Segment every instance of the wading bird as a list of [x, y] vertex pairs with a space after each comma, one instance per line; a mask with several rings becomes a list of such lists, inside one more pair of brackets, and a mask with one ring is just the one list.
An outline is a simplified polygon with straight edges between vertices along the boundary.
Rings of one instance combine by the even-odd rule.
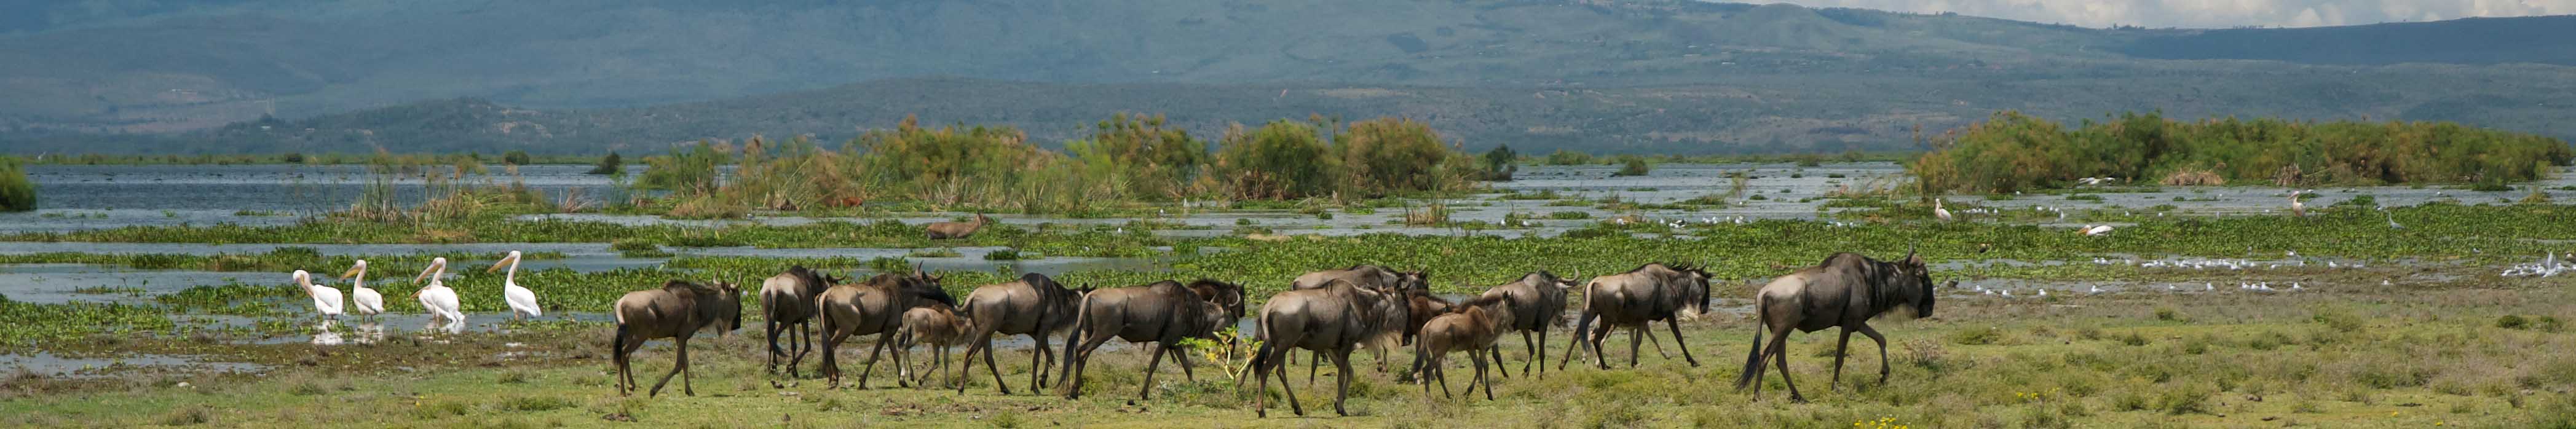
[[464, 317], [459, 308], [459, 300], [454, 290], [444, 285], [442, 279], [447, 262], [445, 258], [439, 257], [434, 259], [414, 281], [421, 282], [426, 278], [426, 283], [413, 295], [432, 316], [431, 321], [435, 324], [442, 321], [451, 326], [460, 325], [464, 322]]
[[2113, 227], [2109, 225], [2086, 225], [2078, 230], [2082, 235], [2093, 236], [2100, 236], [2105, 235], [2113, 230]]
[[1934, 207], [1932, 212], [1936, 219], [1946, 222], [1954, 220], [1951, 212], [1944, 208], [1941, 199], [1934, 199]]
[[368, 321], [373, 321], [376, 315], [382, 313], [384, 308], [381, 296], [376, 290], [364, 286], [365, 275], [368, 263], [364, 260], [357, 260], [351, 268], [340, 277], [351, 280], [350, 298], [354, 307], [350, 309], [360, 315], [366, 317]]
[[2294, 190], [2290, 192], [2289, 196], [2290, 202], [2290, 209], [2292, 214], [2297, 217], [2305, 217], [2307, 214], [2304, 203], [2299, 198], [2303, 191]]
[[504, 289], [505, 300], [512, 312], [513, 320], [542, 316], [542, 310], [533, 291], [515, 283], [515, 275], [522, 253], [514, 250], [507, 253], [505, 257], [488, 269], [486, 273], [503, 269], [505, 264], [509, 271], [505, 274]]
[[339, 290], [325, 286], [313, 284], [309, 273], [303, 270], [295, 270], [292, 274], [292, 279], [311, 296], [315, 310], [321, 315], [328, 318], [335, 318], [343, 312], [343, 296]]

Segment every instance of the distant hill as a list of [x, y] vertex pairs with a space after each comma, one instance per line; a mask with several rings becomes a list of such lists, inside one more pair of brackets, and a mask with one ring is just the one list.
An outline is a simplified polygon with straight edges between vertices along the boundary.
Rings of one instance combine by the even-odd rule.
[[2072, 120], [2122, 110], [2162, 109], [2172, 114], [2445, 119], [2567, 137], [2571, 126], [2569, 44], [2532, 42], [2576, 27], [2575, 16], [2297, 29], [2215, 30], [2092, 29], [1963, 16], [1683, 1], [1503, 1], [1353, 0], [1269, 1], [780, 0], [736, 2], [645, 0], [318, 2], [296, 0], [124, 1], [29, 0], [0, 5], [0, 112], [0, 151], [91, 150], [224, 152], [392, 147], [579, 152], [757, 133], [843, 136], [917, 112], [932, 122], [1015, 123], [1048, 140], [1119, 111], [1160, 112], [1201, 131], [1281, 117], [1406, 115], [1425, 119], [1472, 145], [1718, 152], [1905, 145], [1917, 124], [1935, 132], [2006, 108]]

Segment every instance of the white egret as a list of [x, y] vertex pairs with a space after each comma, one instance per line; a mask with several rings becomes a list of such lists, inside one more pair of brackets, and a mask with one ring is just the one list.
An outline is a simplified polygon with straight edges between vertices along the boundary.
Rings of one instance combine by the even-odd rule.
[[509, 252], [504, 258], [488, 269], [486, 273], [501, 270], [506, 266], [509, 270], [504, 279], [504, 297], [513, 314], [514, 320], [524, 317], [532, 318], [542, 315], [542, 310], [537, 301], [537, 297], [533, 291], [515, 283], [515, 275], [522, 253], [514, 250]]
[[368, 264], [366, 260], [357, 260], [351, 269], [340, 276], [351, 281], [350, 288], [350, 296], [353, 306], [350, 310], [359, 315], [364, 316], [371, 321], [384, 310], [382, 298], [379, 292], [364, 285], [365, 276]]
[[339, 290], [326, 286], [314, 284], [309, 273], [303, 270], [295, 270], [292, 274], [293, 281], [310, 295], [313, 301], [313, 306], [318, 313], [326, 317], [335, 318], [343, 312], [343, 295]]
[[1952, 213], [1943, 207], [1942, 200], [1937, 198], [1934, 200], [1935, 206], [1932, 211], [1936, 219], [1944, 222], [1953, 221]]
[[2092, 236], [2098, 236], [2105, 235], [2113, 230], [2113, 227], [2109, 225], [2087, 225], [2079, 230], [2083, 235]]
[[444, 285], [442, 279], [447, 263], [445, 258], [439, 257], [433, 259], [420, 275], [416, 276], [415, 282], [426, 281], [414, 296], [432, 316], [432, 322], [444, 321], [452, 325], [462, 324], [465, 319], [459, 308], [459, 300], [454, 290]]

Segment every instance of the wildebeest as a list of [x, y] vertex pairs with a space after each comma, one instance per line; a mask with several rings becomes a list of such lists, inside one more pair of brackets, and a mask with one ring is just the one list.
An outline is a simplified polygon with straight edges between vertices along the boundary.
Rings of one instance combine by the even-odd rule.
[[1290, 286], [1292, 290], [1322, 288], [1332, 280], [1344, 280], [1360, 287], [1383, 290], [1428, 290], [1427, 271], [1401, 272], [1382, 266], [1361, 264], [1342, 269], [1328, 270], [1305, 273], [1293, 279]]
[[[890, 346], [906, 311], [933, 303], [955, 306], [956, 300], [938, 285], [939, 278], [922, 272], [916, 266], [915, 273], [909, 275], [892, 273], [879, 274], [859, 284], [834, 285], [817, 298], [817, 303], [823, 335], [821, 345], [823, 370], [833, 387], [838, 387], [840, 375], [835, 350], [841, 342], [854, 335], [879, 335], [876, 347], [872, 347], [859, 380], [859, 387], [864, 390], [878, 355]], [[895, 365], [902, 365], [903, 356], [897, 353]]]
[[1185, 285], [1187, 289], [1198, 295], [1201, 299], [1218, 305], [1223, 309], [1229, 321], [1242, 319], [1246, 312], [1246, 298], [1244, 288], [1239, 285], [1205, 278], [1195, 280]]
[[711, 326], [716, 327], [720, 337], [740, 327], [741, 291], [731, 283], [717, 282], [712, 287], [682, 280], [671, 280], [658, 289], [629, 292], [613, 303], [616, 326], [612, 345], [613, 361], [617, 371], [619, 393], [622, 397], [640, 386], [633, 380], [629, 355], [650, 339], [674, 338], [676, 357], [675, 366], [648, 391], [648, 396], [655, 396], [674, 374], [682, 374], [684, 394], [694, 396], [687, 374], [689, 367], [687, 340], [699, 330]]
[[[1348, 415], [1343, 406], [1352, 377], [1349, 356], [1361, 343], [1374, 342], [1382, 344], [1397, 341], [1408, 315], [1402, 294], [1358, 286], [1346, 281], [1335, 279], [1322, 288], [1293, 290], [1276, 295], [1267, 302], [1257, 316], [1262, 342], [1250, 364], [1259, 383], [1256, 394], [1256, 415], [1266, 416], [1267, 382], [1291, 349], [1308, 349], [1330, 357], [1338, 368], [1338, 391], [1335, 402], [1336, 414]], [[1295, 399], [1284, 371], [1276, 371], [1295, 413], [1303, 415], [1302, 407]]]
[[[995, 334], [1010, 335], [1029, 335], [1034, 339], [1030, 370], [1032, 390], [1045, 385], [1047, 371], [1058, 357], [1049, 346], [1048, 337], [1072, 327], [1082, 298], [1091, 288], [1069, 289], [1042, 274], [1026, 273], [1017, 281], [979, 287], [970, 293], [959, 308], [960, 315], [972, 321], [970, 331], [964, 336], [968, 348], [963, 357], [963, 366], [969, 375], [977, 353], [981, 351], [997, 386], [1003, 394], [1011, 393], [993, 361], [992, 338]], [[960, 382], [958, 389], [963, 394], [964, 385]]]
[[[1407, 319], [1400, 337], [1399, 345], [1406, 346], [1415, 345], [1424, 326], [1432, 319], [1451, 312], [1456, 304], [1448, 300], [1432, 294], [1426, 290], [1405, 290], [1400, 292], [1405, 300], [1407, 311]], [[1420, 360], [1418, 356], [1413, 366], [1409, 367], [1405, 373], [1400, 375], [1400, 380], [1408, 380], [1420, 372]], [[1309, 385], [1313, 383], [1316, 371], [1315, 366], [1320, 363], [1310, 364], [1310, 372]], [[1378, 349], [1381, 367], [1385, 362], [1384, 349]]]
[[[898, 353], [908, 353], [912, 346], [916, 344], [929, 346], [932, 357], [931, 365], [948, 374], [948, 381], [962, 386], [962, 382], [948, 364], [947, 353], [950, 346], [963, 343], [964, 335], [969, 329], [969, 321], [955, 314], [952, 308], [943, 304], [930, 304], [908, 310], [903, 315], [903, 323], [900, 329]], [[899, 378], [913, 379], [916, 386], [927, 387], [933, 372], [925, 370], [920, 377], [914, 378], [906, 374], [899, 374]], [[904, 372], [910, 372], [911, 365], [902, 366]], [[905, 359], [896, 359], [899, 363]]]
[[[1844, 353], [1852, 332], [1858, 332], [1879, 343], [1882, 367], [1880, 383], [1884, 383], [1889, 373], [1884, 336], [1867, 325], [1867, 320], [1899, 308], [1909, 308], [1918, 316], [1929, 317], [1933, 310], [1935, 294], [1924, 259], [1910, 251], [1906, 257], [1896, 262], [1881, 262], [1855, 253], [1838, 253], [1828, 257], [1818, 266], [1806, 268], [1777, 278], [1759, 289], [1755, 306], [1764, 331], [1756, 331], [1737, 389], [1752, 386], [1758, 399], [1763, 359], [1775, 357], [1793, 401], [1804, 402], [1788, 374], [1785, 349], [1791, 331], [1812, 332], [1833, 327], [1842, 327], [1841, 340], [1837, 343], [1833, 386], [1837, 387]], [[1762, 344], [1762, 332], [1767, 331], [1774, 337], [1767, 347]]]
[[[1472, 393], [1479, 384], [1483, 385], [1489, 400], [1494, 399], [1487, 373], [1486, 353], [1500, 357], [1497, 340], [1503, 332], [1514, 329], [1513, 299], [1506, 294], [1479, 298], [1458, 304], [1455, 309], [1432, 319], [1422, 328], [1416, 343], [1418, 365], [1424, 375], [1423, 388], [1427, 398], [1432, 380], [1438, 380], [1445, 398], [1450, 394], [1442, 362], [1447, 354], [1454, 351], [1466, 351], [1475, 366], [1475, 375], [1467, 389]], [[1494, 364], [1498, 366], [1502, 363], [1497, 360]]]
[[[800, 266], [793, 266], [786, 271], [764, 280], [760, 293], [769, 345], [768, 372], [775, 374], [781, 357], [788, 357], [788, 369], [791, 378], [798, 376], [797, 367], [812, 348], [811, 318], [817, 313], [816, 298], [833, 284], [841, 283], [841, 279]], [[789, 344], [785, 350], [780, 347], [779, 340], [782, 332], [788, 334]]]
[[[1140, 397], [1149, 400], [1153, 375], [1164, 355], [1169, 355], [1180, 362], [1186, 376], [1194, 380], [1193, 371], [1180, 342], [1188, 338], [1212, 338], [1215, 332], [1234, 321], [1223, 306], [1210, 300], [1194, 287], [1167, 280], [1147, 285], [1098, 290], [1083, 297], [1072, 332], [1067, 339], [1062, 379], [1058, 383], [1067, 399], [1078, 399], [1083, 382], [1082, 376], [1090, 356], [1101, 344], [1114, 337], [1133, 343], [1153, 343]], [[1221, 291], [1223, 282], [1203, 281], [1201, 287], [1211, 291]]]
[[976, 213], [970, 222], [936, 222], [925, 225], [927, 238], [934, 240], [955, 239], [962, 239], [967, 238], [984, 226], [989, 223], [990, 219], [981, 213]]
[[[1612, 326], [1622, 326], [1631, 328], [1631, 368], [1638, 363], [1637, 353], [1650, 321], [1666, 321], [1686, 359], [1693, 367], [1698, 365], [1678, 332], [1678, 313], [1687, 308], [1705, 313], [1710, 302], [1709, 275], [1701, 269], [1685, 265], [1650, 263], [1625, 273], [1596, 277], [1583, 286], [1585, 302], [1574, 332], [1576, 348], [1587, 346], [1601, 369], [1608, 369], [1607, 361], [1599, 346]], [[1590, 326], [1596, 319], [1603, 323], [1596, 331]], [[1576, 353], [1568, 352], [1567, 361]]]
[[[1496, 286], [1483, 293], [1480, 297], [1510, 297], [1510, 310], [1513, 314], [1511, 329], [1521, 333], [1529, 353], [1524, 364], [1524, 374], [1530, 372], [1533, 366], [1543, 370], [1545, 335], [1561, 317], [1567, 302], [1567, 290], [1574, 288], [1576, 283], [1570, 279], [1560, 278], [1548, 271], [1538, 271], [1526, 275], [1515, 282]], [[1531, 339], [1534, 332], [1537, 339]]]

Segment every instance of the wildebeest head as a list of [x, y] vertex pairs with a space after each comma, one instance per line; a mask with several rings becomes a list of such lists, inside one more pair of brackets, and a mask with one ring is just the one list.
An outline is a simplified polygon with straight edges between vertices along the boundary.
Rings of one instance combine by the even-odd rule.
[[1224, 314], [1229, 317], [1238, 318], [1242, 317], [1246, 311], [1246, 300], [1242, 286], [1211, 279], [1202, 278], [1194, 281], [1187, 285], [1188, 289], [1199, 295], [1202, 300], [1214, 303], [1224, 310]]
[[672, 280], [671, 283], [680, 284], [699, 296], [694, 305], [699, 307], [699, 311], [717, 330], [719, 336], [725, 336], [741, 327], [742, 299], [745, 293], [736, 284], [720, 281], [710, 281], [713, 287], [680, 280]]
[[1710, 284], [1711, 275], [1702, 267], [1686, 264], [1671, 267], [1682, 275], [1677, 279], [1679, 296], [1693, 301], [1690, 305], [1696, 312], [1704, 314], [1708, 312], [1712, 295]]
[[1399, 290], [1428, 290], [1428, 274], [1427, 270], [1418, 270], [1420, 271], [1402, 272], [1397, 272], [1397, 281], [1394, 286]]
[[916, 269], [915, 274], [903, 279], [900, 283], [902, 289], [914, 294], [920, 298], [938, 302], [955, 308], [958, 304], [955, 299], [940, 283], [941, 278]]
[[1192, 312], [1197, 314], [1183, 315], [1194, 326], [1189, 326], [1187, 330], [1190, 336], [1197, 338], [1216, 339], [1217, 333], [1233, 323], [1237, 318], [1229, 317], [1227, 309], [1213, 302], [1201, 301], [1193, 301], [1182, 305], [1187, 305], [1197, 310]]
[[1882, 286], [1894, 291], [1899, 301], [1912, 305], [1916, 317], [1929, 317], [1933, 316], [1936, 284], [1930, 280], [1927, 261], [1910, 249], [1907, 257], [1893, 264], [1896, 272], [1889, 275]]

